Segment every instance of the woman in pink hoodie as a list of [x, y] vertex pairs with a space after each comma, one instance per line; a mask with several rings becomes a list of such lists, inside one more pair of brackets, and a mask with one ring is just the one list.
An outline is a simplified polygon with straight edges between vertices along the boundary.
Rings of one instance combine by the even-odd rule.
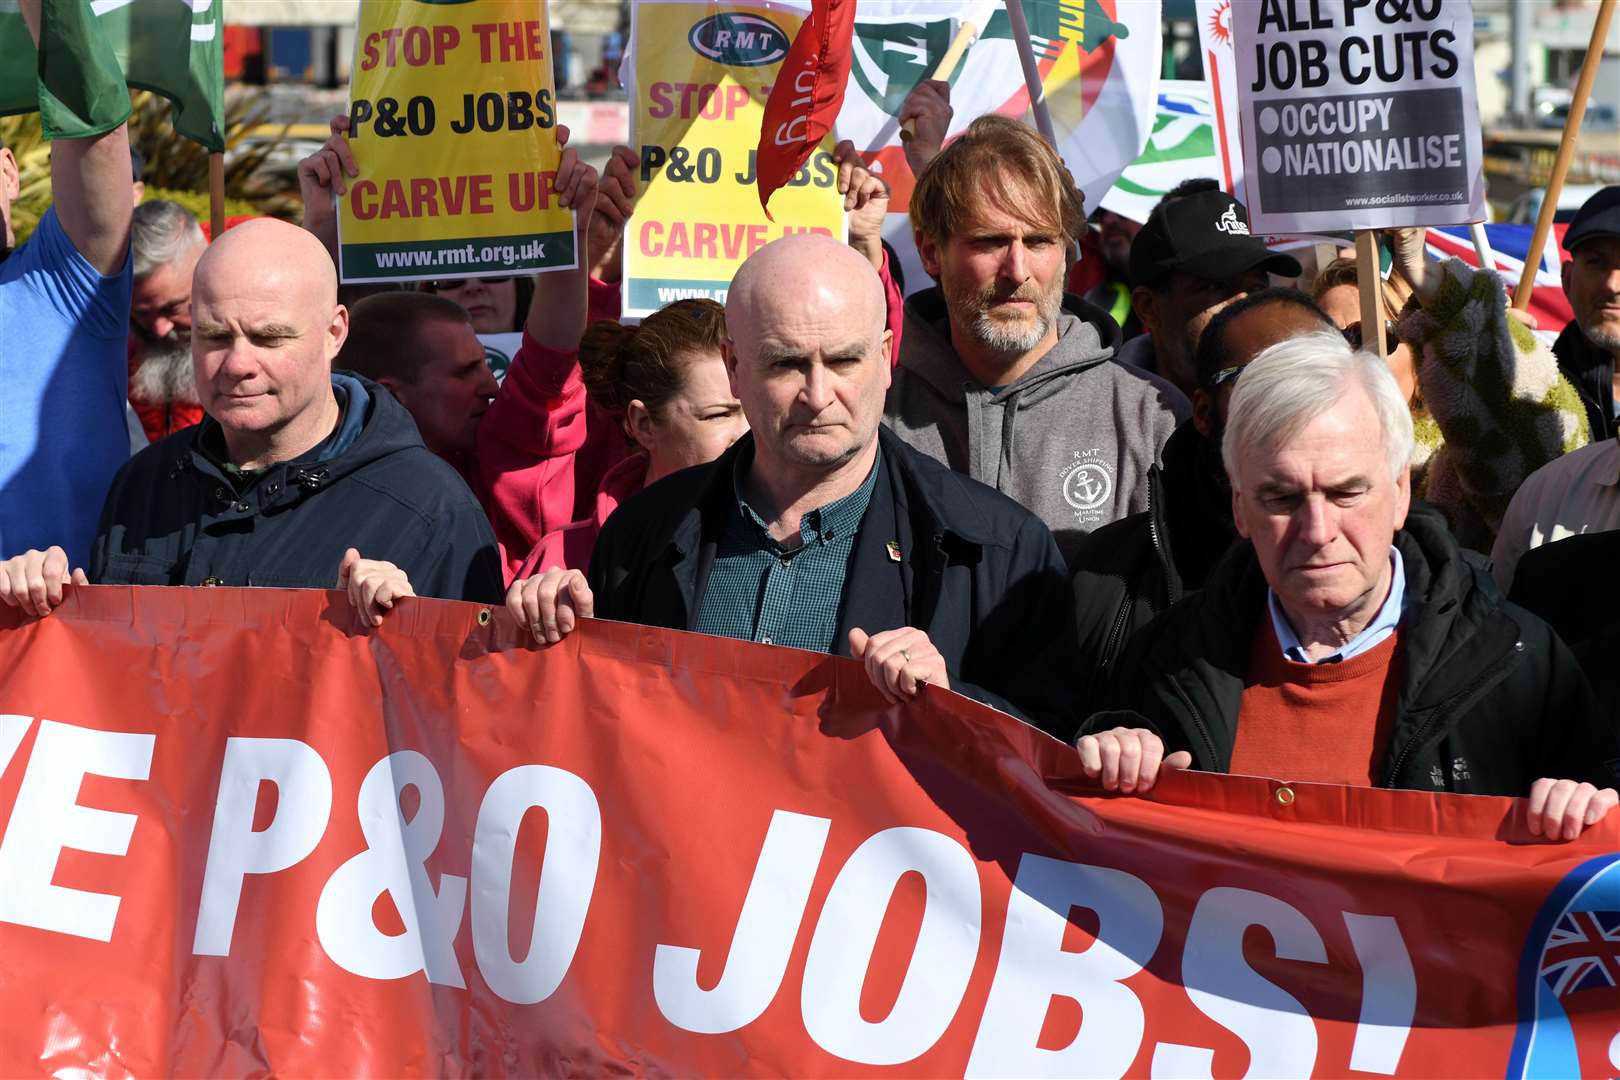
[[725, 335], [723, 307], [710, 300], [694, 299], [674, 302], [632, 327], [603, 321], [590, 327], [580, 345], [579, 364], [591, 404], [622, 419], [624, 434], [635, 450], [603, 475], [590, 515], [542, 535], [515, 576], [520, 580], [555, 566], [586, 571], [600, 527], [619, 504], [646, 486], [678, 470], [714, 460], [748, 429], [739, 401], [732, 394], [720, 350]]

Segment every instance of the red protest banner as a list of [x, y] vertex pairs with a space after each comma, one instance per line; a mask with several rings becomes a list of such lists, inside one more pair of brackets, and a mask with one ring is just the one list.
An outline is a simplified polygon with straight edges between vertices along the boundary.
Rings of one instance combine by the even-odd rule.
[[842, 104], [853, 57], [852, 44], [857, 0], [811, 0], [811, 11], [795, 37], [765, 106], [756, 158], [757, 186], [762, 208], [770, 219], [768, 203], [772, 194], [794, 176], [835, 123]]
[[1570, 846], [1529, 842], [1510, 800], [1344, 789], [1182, 773], [1145, 800], [1090, 795], [1070, 749], [977, 704], [934, 690], [909, 708], [885, 707], [856, 664], [815, 654], [601, 622], [546, 650], [533, 647], [501, 613], [437, 600], [402, 604], [375, 633], [358, 627], [340, 593], [81, 587], [46, 620], [0, 611], [0, 1073], [389, 1075], [643, 1073], [853, 1075], [1564, 1075], [1612, 1068], [1620, 929], [1619, 821], [1606, 821]]

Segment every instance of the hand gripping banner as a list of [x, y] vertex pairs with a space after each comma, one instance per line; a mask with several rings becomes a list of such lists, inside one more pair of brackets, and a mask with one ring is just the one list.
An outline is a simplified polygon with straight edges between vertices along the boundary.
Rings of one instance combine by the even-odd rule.
[[1620, 1025], [1620, 823], [1611, 818], [1570, 846], [1529, 842], [1517, 802], [1181, 773], [1147, 799], [1098, 797], [1081, 778], [1073, 751], [988, 709], [933, 688], [907, 708], [885, 706], [856, 664], [817, 654], [591, 621], [559, 646], [538, 649], [501, 612], [449, 602], [410, 600], [376, 632], [360, 628], [340, 593], [81, 587], [49, 618], [0, 617], [0, 1075], [89, 1071], [99, 1075], [674, 1075], [1611, 1076]]

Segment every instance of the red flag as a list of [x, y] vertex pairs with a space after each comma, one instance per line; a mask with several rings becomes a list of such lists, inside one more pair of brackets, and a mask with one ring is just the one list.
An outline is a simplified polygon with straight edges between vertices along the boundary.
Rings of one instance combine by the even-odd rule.
[[801, 168], [820, 141], [831, 129], [841, 107], [852, 59], [852, 39], [857, 0], [812, 0], [812, 12], [802, 25], [780, 69], [765, 108], [756, 162], [760, 201], [769, 219], [768, 199]]

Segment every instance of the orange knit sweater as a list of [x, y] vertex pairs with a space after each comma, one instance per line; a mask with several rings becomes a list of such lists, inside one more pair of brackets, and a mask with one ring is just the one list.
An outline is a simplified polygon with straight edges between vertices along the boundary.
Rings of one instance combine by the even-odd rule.
[[1370, 786], [1378, 780], [1393, 725], [1402, 666], [1399, 629], [1379, 645], [1350, 659], [1329, 664], [1300, 664], [1284, 657], [1269, 615], [1262, 613], [1251, 650], [1249, 674], [1241, 700], [1236, 738], [1229, 772], [1288, 780]]

